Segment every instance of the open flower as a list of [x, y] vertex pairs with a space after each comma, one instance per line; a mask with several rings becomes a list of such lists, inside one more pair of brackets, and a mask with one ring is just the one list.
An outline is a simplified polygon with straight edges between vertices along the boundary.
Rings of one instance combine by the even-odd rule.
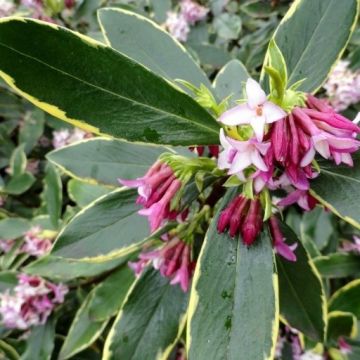
[[220, 140], [224, 150], [219, 154], [218, 165], [220, 169], [229, 169], [228, 174], [231, 175], [237, 174], [240, 179], [244, 178], [242, 171], [254, 164], [257, 170], [265, 171], [269, 170], [262, 157], [267, 152], [270, 147], [270, 143], [262, 143], [254, 138], [247, 141], [238, 141], [226, 136], [222, 128], [220, 131]]
[[248, 79], [246, 85], [247, 103], [239, 105], [223, 113], [220, 118], [219, 121], [228, 126], [234, 126], [246, 124], [250, 124], [254, 131], [258, 141], [262, 141], [264, 133], [265, 124], [269, 124], [277, 121], [285, 117], [286, 115], [285, 111], [278, 106], [268, 100], [265, 93], [254, 79]]

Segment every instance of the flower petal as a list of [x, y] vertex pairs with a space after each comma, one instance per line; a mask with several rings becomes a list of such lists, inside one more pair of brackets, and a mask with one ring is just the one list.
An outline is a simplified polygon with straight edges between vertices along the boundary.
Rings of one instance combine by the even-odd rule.
[[272, 123], [277, 121], [286, 117], [286, 112], [278, 106], [273, 103], [267, 100], [263, 106], [263, 111], [266, 118], [266, 123]]
[[265, 103], [267, 99], [265, 92], [262, 89], [258, 82], [250, 78], [247, 80], [246, 87], [246, 91], [248, 100], [248, 104], [251, 109], [255, 109], [256, 107]]
[[259, 152], [255, 149], [251, 153], [251, 160], [254, 165], [260, 170], [264, 171], [268, 171], [268, 167], [266, 165]]
[[232, 165], [228, 173], [229, 175], [236, 174], [243, 170], [249, 166], [250, 166], [252, 162], [250, 156], [251, 156], [249, 152], [245, 152], [241, 153], [238, 152], [234, 158]]
[[315, 154], [315, 149], [312, 145], [310, 148], [304, 156], [301, 161], [300, 164], [301, 167], [304, 167], [308, 165], [313, 161]]
[[250, 123], [253, 129], [257, 139], [260, 143], [262, 141], [264, 133], [265, 122], [266, 120], [265, 116], [255, 116], [251, 119]]
[[250, 109], [248, 105], [246, 104], [243, 104], [236, 106], [229, 110], [225, 112], [220, 116], [219, 121], [224, 124], [229, 126], [233, 126], [250, 123], [250, 119], [256, 114], [254, 110]]

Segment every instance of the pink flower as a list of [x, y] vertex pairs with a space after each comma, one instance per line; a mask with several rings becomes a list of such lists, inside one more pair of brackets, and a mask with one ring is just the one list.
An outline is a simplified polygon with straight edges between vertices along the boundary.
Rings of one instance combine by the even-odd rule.
[[298, 244], [288, 245], [285, 243], [285, 239], [282, 234], [279, 226], [277, 218], [275, 216], [271, 216], [269, 220], [269, 226], [271, 234], [273, 241], [273, 245], [275, 249], [276, 254], [277, 253], [286, 259], [293, 262], [296, 261], [296, 256], [294, 252], [294, 251], [297, 247]]
[[138, 190], [139, 196], [136, 202], [144, 207], [139, 212], [140, 215], [147, 216], [149, 220], [151, 232], [155, 231], [162, 225], [165, 220], [176, 218], [179, 212], [171, 210], [171, 201], [182, 186], [181, 181], [176, 178], [172, 169], [166, 164], [157, 161], [148, 171], [143, 177], [132, 180], [117, 179], [122, 185], [139, 189]]
[[231, 175], [235, 174], [238, 175], [240, 179], [244, 179], [242, 171], [252, 165], [253, 165], [258, 169], [262, 171], [267, 171], [268, 169], [261, 155], [265, 155], [270, 147], [270, 143], [264, 143], [258, 142], [258, 140], [254, 138], [247, 141], [238, 141], [226, 136], [222, 128], [220, 131], [220, 141], [224, 149], [219, 155], [218, 166], [221, 169], [229, 169], [228, 174]]
[[56, 305], [63, 303], [65, 295], [68, 291], [67, 287], [61, 284], [56, 285], [39, 277], [20, 274], [18, 277], [20, 282], [15, 287], [12, 294], [8, 291], [0, 295], [0, 312], [4, 326], [10, 329], [17, 329], [24, 330], [34, 325], [44, 324]]
[[30, 255], [38, 257], [42, 256], [46, 254], [51, 250], [52, 244], [51, 239], [42, 237], [41, 234], [42, 230], [40, 226], [36, 226], [27, 231], [24, 235], [24, 241], [25, 241], [20, 250], [20, 252], [28, 253]]
[[167, 14], [167, 18], [165, 23], [165, 27], [174, 38], [182, 42], [186, 42], [190, 29], [189, 25], [187, 21], [183, 15], [173, 12], [168, 12]]
[[229, 236], [234, 237], [241, 232], [243, 243], [250, 246], [255, 241], [261, 230], [263, 225], [261, 205], [259, 199], [252, 200], [248, 199], [242, 195], [235, 197], [221, 213], [217, 225], [217, 229], [219, 233], [223, 233], [227, 228], [229, 231]]
[[317, 200], [307, 191], [297, 189], [291, 192], [284, 198], [279, 201], [277, 205], [280, 206], [288, 206], [297, 203], [300, 207], [306, 211], [310, 211], [311, 210], [316, 206], [317, 202]]
[[360, 255], [360, 237], [356, 236], [353, 236], [353, 238], [354, 242], [347, 241], [343, 243], [342, 250], [346, 252], [352, 252], [359, 253]]
[[192, 275], [194, 267], [194, 263], [191, 259], [191, 245], [184, 242], [177, 237], [174, 237], [164, 243], [166, 244], [161, 248], [156, 250], [140, 253], [138, 261], [129, 263], [129, 265], [134, 271], [137, 276], [141, 274], [146, 265], [150, 262], [152, 262], [154, 268], [160, 271], [161, 275], [170, 278], [172, 285], [179, 283], [184, 293], [188, 290], [190, 279]]
[[202, 20], [206, 18], [206, 16], [209, 11], [208, 9], [202, 6], [191, 0], [182, 0], [180, 4], [181, 12], [181, 13], [186, 21], [191, 25], [193, 25], [197, 22]]
[[253, 129], [258, 141], [261, 142], [264, 134], [265, 124], [273, 123], [285, 117], [286, 115], [285, 111], [278, 106], [268, 100], [265, 93], [254, 79], [248, 79], [246, 85], [247, 103], [239, 105], [223, 113], [220, 118], [219, 121], [226, 125], [231, 126], [250, 124]]
[[352, 349], [351, 345], [347, 343], [345, 339], [342, 337], [341, 336], [338, 340], [338, 345], [340, 350], [342, 354], [346, 355], [352, 353]]
[[67, 129], [64, 129], [56, 131], [53, 132], [53, 137], [52, 144], [55, 149], [58, 149], [84, 139], [92, 137], [92, 135], [80, 129], [76, 128], [75, 128], [71, 130]]
[[9, 16], [14, 12], [15, 8], [14, 4], [11, 1], [7, 0], [0, 0], [0, 18], [3, 17]]

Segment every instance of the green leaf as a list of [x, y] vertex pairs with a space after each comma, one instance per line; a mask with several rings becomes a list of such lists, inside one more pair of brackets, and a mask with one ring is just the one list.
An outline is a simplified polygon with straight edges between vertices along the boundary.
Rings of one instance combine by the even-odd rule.
[[6, 193], [13, 195], [20, 195], [28, 190], [34, 183], [36, 179], [35, 178], [31, 173], [27, 172], [26, 172], [13, 177], [12, 177], [1, 191], [3, 191]]
[[68, 194], [71, 199], [80, 207], [84, 207], [86, 206], [100, 197], [109, 193], [112, 190], [102, 185], [96, 184], [92, 184], [75, 179], [71, 179], [67, 185]]
[[218, 73], [214, 81], [213, 85], [218, 98], [222, 100], [228, 98], [229, 106], [236, 106], [236, 100], [243, 98], [243, 86], [246, 81], [249, 77], [249, 75], [244, 65], [238, 60], [234, 59], [227, 63]]
[[54, 346], [55, 334], [55, 320], [50, 318], [44, 325], [40, 325], [32, 328], [30, 335], [26, 343], [27, 343], [25, 351], [21, 356], [21, 360], [50, 360]]
[[339, 311], [350, 312], [354, 314], [360, 320], [360, 304], [359, 300], [360, 296], [360, 279], [356, 279], [358, 280], [354, 280], [341, 288], [332, 295], [329, 302], [329, 311]]
[[91, 300], [89, 306], [89, 314], [90, 318], [96, 321], [105, 320], [115, 315], [120, 308], [130, 287], [133, 283], [135, 278], [132, 270], [126, 264], [108, 276], [105, 280], [94, 289], [94, 295]]
[[92, 277], [111, 270], [128, 261], [128, 257], [124, 257], [98, 263], [82, 261], [78, 261], [70, 259], [66, 259], [48, 255], [33, 262], [26, 266], [23, 270], [25, 272], [32, 275], [44, 276], [57, 281], [67, 281], [82, 277]]
[[218, 134], [219, 126], [212, 116], [187, 95], [181, 92], [164, 80], [120, 53], [92, 39], [53, 24], [28, 19], [14, 18], [7, 18], [0, 21], [0, 45], [2, 55], [0, 61], [0, 75], [10, 86], [35, 105], [54, 116], [86, 131], [118, 137], [131, 141], [142, 141], [163, 144], [186, 145], [202, 145], [218, 143]]
[[167, 359], [180, 336], [185, 325], [188, 294], [184, 293], [178, 285], [170, 285], [169, 279], [160, 275], [159, 271], [152, 268], [147, 268], [139, 279], [134, 285], [116, 319], [105, 343], [103, 356], [103, 360], [119, 359], [134, 360], [142, 360]]
[[26, 231], [30, 229], [31, 226], [29, 221], [25, 219], [21, 218], [5, 218], [7, 219], [0, 220], [0, 239], [8, 240], [11, 239], [15, 239], [22, 236]]
[[43, 133], [44, 129], [45, 116], [44, 112], [36, 108], [34, 111], [27, 113], [25, 117], [24, 116], [24, 121], [19, 130], [19, 143], [25, 144], [24, 150], [28, 154], [35, 146]]
[[4, 271], [0, 272], [0, 292], [2, 293], [6, 291], [7, 290], [14, 288], [17, 284], [18, 283], [17, 274], [14, 272], [7, 271]]
[[320, 277], [309, 256], [306, 252], [302, 244], [297, 238], [290, 228], [284, 224], [281, 224], [281, 229], [284, 236], [290, 244], [294, 243], [298, 244], [296, 251], [297, 262], [290, 262], [279, 256], [277, 258], [277, 264], [279, 276], [280, 312], [290, 325], [299, 330], [314, 341], [322, 342], [325, 336], [326, 316], [326, 311], [325, 294]]
[[11, 158], [10, 159], [10, 173], [12, 177], [16, 177], [22, 175], [25, 171], [27, 163], [27, 160], [26, 155], [24, 149], [24, 145], [22, 144], [17, 147], [12, 154]]
[[323, 204], [334, 213], [357, 228], [360, 228], [360, 194], [358, 190], [360, 183], [360, 155], [358, 154], [353, 156], [354, 162], [354, 167], [350, 167], [344, 164], [338, 165], [328, 161], [319, 161], [319, 163], [321, 170], [320, 176], [313, 180], [311, 184], [312, 194]]
[[149, 168], [157, 159], [162, 153], [171, 151], [169, 148], [150, 145], [133, 144], [119, 140], [112, 140], [108, 138], [96, 138], [83, 141], [53, 151], [47, 154], [47, 159], [60, 168], [71, 177], [82, 179], [91, 182], [96, 182], [108, 185], [119, 186], [117, 178], [128, 179], [132, 179], [138, 177], [143, 176]]
[[55, 166], [48, 162], [46, 169], [46, 174], [44, 180], [44, 186], [43, 199], [52, 224], [56, 228], [59, 224], [59, 220], [61, 216], [62, 206], [62, 185], [61, 178]]
[[333, 311], [328, 314], [328, 318], [327, 341], [334, 341], [336, 345], [339, 338], [343, 336], [353, 338], [357, 335], [357, 319], [352, 313], [339, 311]]
[[360, 276], [360, 256], [356, 254], [344, 253], [335, 253], [325, 256], [320, 256], [313, 259], [315, 265], [322, 277], [329, 278], [340, 278], [352, 276]]
[[146, 67], [156, 74], [172, 82], [176, 79], [180, 79], [188, 81], [197, 87], [203, 84], [211, 89], [211, 84], [205, 74], [182, 45], [167, 32], [154, 22], [140, 15], [123, 9], [109, 8], [104, 8], [98, 11], [99, 22], [102, 28], [103, 34], [110, 46]]
[[65, 258], [98, 261], [110, 260], [111, 258], [123, 256], [137, 250], [149, 235], [149, 228], [145, 217], [139, 216], [137, 212], [140, 208], [136, 203], [137, 194], [136, 190], [130, 189], [120, 189], [114, 191], [90, 204], [77, 214], [61, 232], [57, 238], [51, 253], [52, 255]]
[[278, 329], [277, 275], [273, 261], [273, 254], [270, 239], [264, 231], [255, 244], [250, 247], [243, 245], [242, 241], [230, 238], [227, 233], [218, 234], [216, 227], [220, 211], [225, 207], [234, 194], [233, 189], [228, 191], [217, 214], [211, 224], [205, 239], [197, 264], [194, 276], [190, 299], [187, 335], [188, 355], [190, 359], [227, 359], [232, 360], [273, 359]]
[[227, 40], [237, 39], [241, 31], [242, 27], [242, 23], [241, 19], [238, 15], [234, 14], [227, 13], [223, 13], [215, 18], [213, 24], [215, 30], [220, 38]]
[[95, 321], [90, 317], [89, 310], [89, 306], [94, 295], [94, 291], [91, 291], [86, 298], [77, 312], [66, 337], [59, 354], [58, 359], [63, 360], [71, 358], [80, 351], [90, 347], [95, 340], [100, 336], [108, 322], [108, 319], [104, 321]]
[[14, 347], [2, 340], [0, 340], [0, 354], [5, 356], [4, 359], [9, 360], [19, 360], [20, 358], [19, 354], [17, 352]]
[[[282, 20], [275, 33], [273, 38], [284, 56], [288, 70], [288, 78], [289, 86], [302, 79], [306, 79], [299, 88], [299, 90], [310, 92], [315, 92], [322, 85], [335, 62], [340, 58], [344, 50], [354, 28], [358, 14], [358, 0], [345, 0], [340, 2], [337, 0], [321, 0], [317, 1], [309, 0], [295, 0], [288, 12]], [[269, 58], [269, 51], [265, 57]]]

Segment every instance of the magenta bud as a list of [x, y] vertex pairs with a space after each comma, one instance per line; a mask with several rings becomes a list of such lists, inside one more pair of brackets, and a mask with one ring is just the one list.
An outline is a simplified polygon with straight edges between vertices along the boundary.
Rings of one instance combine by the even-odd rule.
[[260, 202], [257, 198], [256, 200], [251, 200], [249, 209], [242, 226], [241, 230], [241, 234], [244, 244], [248, 246], [252, 245], [261, 231], [263, 223], [262, 216], [261, 206]]

